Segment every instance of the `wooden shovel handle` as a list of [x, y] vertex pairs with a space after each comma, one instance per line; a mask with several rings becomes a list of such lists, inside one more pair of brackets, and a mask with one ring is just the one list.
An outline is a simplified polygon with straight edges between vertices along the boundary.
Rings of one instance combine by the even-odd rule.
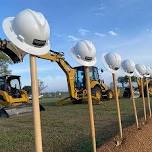
[[41, 128], [40, 114], [39, 101], [38, 85], [37, 72], [36, 57], [35, 57], [31, 55], [30, 56], [30, 63], [31, 79], [32, 92], [32, 96], [33, 112], [34, 127], [35, 139], [35, 150], [36, 152], [40, 152], [44, 151], [42, 149], [42, 143]]
[[113, 83], [115, 93], [115, 97], [117, 108], [118, 120], [119, 124], [120, 138], [123, 138], [122, 131], [122, 126], [121, 119], [120, 106], [118, 95], [118, 93], [116, 81], [115, 73], [112, 73]]
[[89, 71], [89, 67], [85, 67], [85, 73], [86, 85], [88, 100], [89, 111], [90, 123], [91, 130], [92, 140], [93, 148], [93, 152], [96, 152], [96, 142], [95, 131], [94, 118], [93, 107], [92, 100], [91, 91], [90, 80]]

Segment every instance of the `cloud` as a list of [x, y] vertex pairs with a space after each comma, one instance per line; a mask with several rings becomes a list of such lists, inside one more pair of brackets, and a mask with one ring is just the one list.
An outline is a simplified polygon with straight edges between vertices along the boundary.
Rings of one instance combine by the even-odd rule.
[[107, 35], [102, 33], [96, 32], [93, 34], [99, 37], [105, 37]]
[[90, 31], [86, 29], [82, 28], [77, 31], [79, 32], [81, 36], [83, 36], [87, 35]]
[[152, 29], [150, 28], [148, 28], [147, 27], [146, 32], [152, 33]]
[[111, 30], [111, 31], [108, 32], [109, 34], [113, 36], [115, 36], [119, 35], [115, 32]]
[[68, 38], [69, 40], [74, 42], [80, 40], [79, 38], [72, 35], [68, 35]]
[[68, 35], [68, 39], [71, 41], [78, 41], [79, 39], [79, 38], [72, 35]]

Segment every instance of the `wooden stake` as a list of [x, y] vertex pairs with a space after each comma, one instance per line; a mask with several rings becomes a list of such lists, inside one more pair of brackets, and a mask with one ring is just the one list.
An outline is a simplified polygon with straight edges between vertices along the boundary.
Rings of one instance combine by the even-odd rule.
[[94, 117], [93, 109], [92, 100], [91, 91], [90, 80], [89, 71], [89, 67], [85, 67], [85, 72], [86, 86], [87, 90], [88, 102], [89, 109], [90, 121], [91, 133], [92, 137], [93, 151], [94, 152], [96, 152], [96, 141], [95, 132]]
[[120, 106], [118, 95], [118, 93], [116, 81], [115, 74], [113, 73], [112, 72], [113, 82], [115, 94], [115, 96], [117, 107], [118, 120], [119, 124], [120, 136], [121, 140], [123, 138], [122, 131], [122, 126], [121, 119]]
[[149, 111], [149, 116], [151, 119], [151, 106], [149, 93], [148, 80], [146, 77], [146, 84], [147, 96], [148, 105]]
[[31, 79], [32, 92], [32, 96], [33, 112], [34, 125], [35, 141], [35, 152], [40, 152], [44, 151], [42, 149], [42, 143], [41, 128], [40, 114], [39, 101], [38, 85], [37, 72], [36, 57], [31, 55], [30, 56], [30, 63]]
[[143, 80], [144, 79], [140, 78], [141, 86], [141, 91], [143, 104], [144, 111], [144, 115], [145, 123], [147, 121], [146, 110], [145, 100], [144, 93]]
[[137, 129], [139, 129], [139, 125], [137, 113], [136, 105], [134, 97], [134, 92], [132, 84], [131, 76], [129, 76], [129, 82], [131, 95], [133, 106], [134, 113], [136, 122]]

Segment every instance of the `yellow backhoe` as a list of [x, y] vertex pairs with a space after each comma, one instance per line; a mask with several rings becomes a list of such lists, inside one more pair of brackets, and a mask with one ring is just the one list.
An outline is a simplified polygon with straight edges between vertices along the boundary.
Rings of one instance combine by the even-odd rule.
[[[72, 99], [73, 103], [81, 103], [86, 97], [87, 93], [86, 89], [85, 80], [84, 66], [72, 67], [69, 64], [65, 59], [63, 53], [56, 52], [51, 50], [48, 54], [40, 56], [37, 56], [38, 58], [48, 60], [54, 62], [56, 62], [65, 73], [66, 75], [70, 97]], [[90, 67], [90, 79], [92, 94], [92, 98], [94, 99], [94, 103], [100, 104], [99, 103], [105, 98], [112, 99], [113, 97], [113, 91], [109, 89], [107, 85], [99, 78], [98, 68], [96, 67]]]
[[[71, 67], [64, 57], [64, 53], [57, 52], [50, 50], [50, 52], [48, 54], [39, 56], [35, 56], [41, 59], [48, 60], [52, 62], [56, 62], [66, 75], [68, 86], [69, 93], [73, 103], [81, 103], [86, 97], [87, 93], [86, 89], [85, 80], [84, 68], [83, 66], [75, 67]], [[98, 68], [96, 67], [90, 67], [90, 77], [91, 83], [92, 97], [94, 100], [94, 104], [99, 104], [104, 98], [111, 99], [114, 97], [114, 94], [112, 90], [108, 88], [108, 86], [101, 80], [99, 78]], [[1, 40], [0, 43], [0, 50], [2, 51], [10, 57], [14, 63], [22, 62], [25, 55], [25, 53], [21, 53], [22, 51], [10, 42], [5, 40]]]

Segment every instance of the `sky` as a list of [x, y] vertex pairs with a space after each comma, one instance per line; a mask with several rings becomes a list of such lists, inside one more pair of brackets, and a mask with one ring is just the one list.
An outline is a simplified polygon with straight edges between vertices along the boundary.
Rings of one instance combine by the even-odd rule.
[[[82, 0], [39, 0], [1, 0], [0, 9], [0, 31], [1, 39], [6, 38], [2, 28], [2, 23], [5, 17], [14, 16], [21, 11], [28, 8], [33, 10], [42, 12], [48, 21], [51, 31], [51, 38], [50, 36], [51, 48], [52, 50], [64, 52], [66, 60], [73, 66], [79, 66], [71, 57], [69, 52], [73, 45], [74, 46], [77, 41], [85, 39], [90, 40], [94, 43], [97, 51], [97, 61], [96, 66], [105, 70], [102, 74], [100, 73], [101, 78], [107, 83], [111, 83], [111, 75], [104, 67], [102, 60], [102, 54], [106, 52], [116, 52], [120, 54], [122, 58], [122, 60], [127, 59], [132, 59], [136, 63], [148, 65], [151, 65], [152, 53], [152, 1], [150, 0]], [[51, 62], [37, 59], [38, 67], [38, 75], [39, 79], [43, 81], [47, 86], [46, 91], [67, 91], [67, 86], [66, 77], [64, 73], [56, 63]], [[26, 85], [30, 85], [29, 55], [27, 55], [24, 59], [23, 63], [19, 64], [11, 65], [8, 67], [12, 70], [12, 74], [21, 75], [22, 86]], [[123, 74], [122, 72], [118, 72], [118, 76]]]

